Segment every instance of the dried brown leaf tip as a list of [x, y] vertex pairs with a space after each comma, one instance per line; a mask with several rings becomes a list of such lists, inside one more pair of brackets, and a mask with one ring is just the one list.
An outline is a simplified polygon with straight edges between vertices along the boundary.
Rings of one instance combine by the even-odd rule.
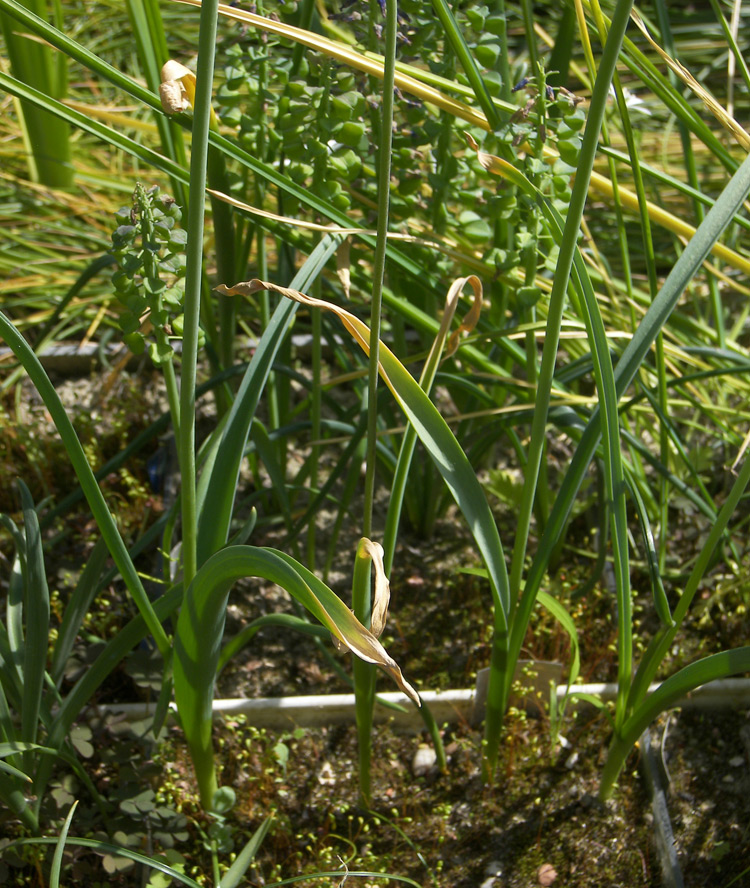
[[557, 877], [557, 872], [551, 864], [545, 863], [538, 870], [537, 876], [539, 884], [545, 888], [549, 888], [553, 883]]
[[159, 91], [162, 107], [167, 114], [174, 114], [187, 110], [194, 100], [196, 79], [194, 74], [183, 64], [175, 60], [168, 60], [161, 69], [161, 80]]
[[350, 651], [365, 661], [379, 666], [393, 679], [398, 686], [417, 706], [422, 706], [418, 693], [404, 678], [398, 665], [389, 655], [377, 638], [383, 630], [386, 621], [390, 590], [383, 563], [384, 552], [381, 545], [366, 538], [361, 538], [355, 558], [370, 561], [374, 575], [372, 599], [371, 628], [367, 628], [358, 621], [353, 612], [349, 612], [351, 619], [338, 622], [331, 630], [331, 637], [334, 645], [339, 652]]
[[[390, 597], [390, 585], [384, 569], [384, 550], [380, 544], [363, 537], [358, 544], [356, 557], [368, 559], [371, 561], [374, 574], [374, 587], [372, 595], [372, 607], [370, 631], [378, 639], [385, 628]], [[333, 644], [340, 653], [346, 650], [346, 646], [332, 634]]]
[[271, 291], [305, 305], [313, 307], [330, 307], [326, 303], [308, 296], [300, 291], [280, 286], [271, 282], [254, 279], [248, 281], [240, 282], [231, 287], [221, 284], [214, 288], [216, 292], [226, 295], [251, 296], [263, 290]]
[[503, 175], [503, 165], [505, 161], [498, 157], [489, 153], [482, 151], [476, 140], [470, 133], [466, 132], [464, 135], [470, 148], [476, 152], [477, 158], [481, 166], [486, 170], [491, 173], [499, 175]]
[[348, 239], [342, 242], [337, 249], [336, 255], [337, 267], [337, 275], [342, 285], [346, 298], [350, 299], [351, 272], [350, 271], [350, 243]]
[[381, 545], [366, 538], [362, 538], [359, 545], [357, 557], [370, 558], [374, 575], [374, 587], [372, 595], [371, 631], [378, 639], [385, 628], [390, 597], [390, 583], [385, 573], [384, 562], [384, 551]]
[[162, 107], [166, 114], [175, 114], [187, 110], [190, 106], [183, 85], [178, 81], [167, 81], [160, 84], [159, 89], [159, 93]]
[[454, 355], [458, 348], [462, 334], [471, 333], [478, 322], [480, 316], [483, 300], [483, 290], [481, 282], [477, 276], [471, 275], [467, 277], [460, 278], [453, 282], [446, 299], [446, 309], [444, 314], [450, 323], [457, 306], [459, 297], [465, 285], [469, 284], [472, 288], [474, 295], [472, 306], [462, 321], [458, 329], [452, 333], [449, 339], [444, 356], [444, 360]]

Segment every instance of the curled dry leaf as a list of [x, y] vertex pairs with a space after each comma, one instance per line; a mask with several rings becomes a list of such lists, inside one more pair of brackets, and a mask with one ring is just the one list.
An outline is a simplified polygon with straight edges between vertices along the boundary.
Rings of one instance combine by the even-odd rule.
[[[268, 290], [295, 301], [308, 307], [319, 308], [335, 313], [364, 352], [369, 356], [369, 328], [353, 314], [331, 303], [312, 297], [297, 290], [280, 286], [271, 282], [255, 279], [238, 283], [232, 287], [227, 287], [223, 284], [216, 287], [215, 291], [225, 295], [251, 296], [262, 290]], [[381, 374], [390, 388], [390, 383], [381, 365]]]
[[167, 114], [172, 114], [187, 110], [194, 101], [196, 79], [195, 74], [183, 64], [175, 60], [169, 60], [161, 67], [161, 80], [159, 91], [162, 107]]
[[460, 342], [461, 333], [470, 333], [478, 323], [483, 301], [483, 290], [481, 282], [477, 276], [471, 275], [466, 277], [455, 280], [449, 289], [446, 299], [446, 307], [441, 332], [446, 321], [450, 324], [458, 303], [459, 297], [465, 285], [469, 284], [473, 289], [474, 295], [472, 306], [461, 322], [458, 329], [452, 333], [448, 341], [444, 358], [451, 357], [456, 351]]
[[470, 148], [476, 152], [479, 161], [483, 168], [489, 170], [491, 169], [494, 161], [499, 159], [495, 156], [491, 155], [481, 150], [479, 145], [475, 138], [469, 133], [465, 131], [464, 135]]
[[271, 565], [280, 559], [292, 567], [301, 582], [287, 587], [291, 594], [301, 601], [310, 613], [331, 632], [333, 636], [349, 650], [364, 661], [380, 667], [417, 706], [421, 706], [421, 701], [417, 692], [404, 678], [398, 665], [371, 631], [362, 624], [353, 613], [332, 591], [313, 574], [293, 559], [276, 550], [260, 550], [264, 560], [271, 559]]
[[170, 59], [162, 66], [160, 74], [162, 82], [179, 80], [182, 81], [186, 79], [195, 82], [195, 76], [192, 71], [183, 64], [176, 60]]
[[557, 872], [551, 864], [545, 863], [538, 869], [537, 877], [540, 885], [544, 888], [549, 888], [553, 883], [557, 877]]
[[[491, 174], [496, 175], [515, 185], [523, 192], [534, 199], [538, 199], [538, 191], [522, 171], [518, 169], [510, 163], [501, 158], [483, 151], [475, 139], [470, 133], [464, 132], [465, 137], [470, 148], [475, 151], [480, 165]], [[556, 155], [547, 154], [547, 160], [551, 161]]]
[[372, 596], [372, 607], [370, 631], [379, 638], [385, 628], [390, 597], [390, 584], [385, 572], [383, 559], [384, 551], [382, 545], [367, 538], [362, 538], [358, 546], [357, 557], [370, 558], [375, 576], [374, 588]]
[[500, 176], [507, 177], [508, 169], [512, 167], [508, 162], [494, 155], [488, 153], [481, 150], [479, 145], [476, 140], [469, 132], [464, 133], [468, 145], [477, 153], [477, 158], [481, 166], [487, 171]]
[[329, 626], [332, 632], [336, 633], [336, 638], [361, 659], [378, 666], [386, 672], [406, 696], [410, 698], [417, 706], [421, 706], [421, 701], [417, 692], [404, 678], [399, 666], [387, 652], [383, 646], [374, 635], [357, 621], [351, 614], [352, 625], [348, 625], [348, 634], [338, 633], [334, 627]]
[[351, 282], [350, 263], [350, 241], [347, 239], [340, 244], [336, 251], [337, 275], [342, 285], [346, 298], [350, 299], [350, 286]]
[[[384, 569], [384, 550], [380, 544], [363, 537], [358, 544], [356, 558], [370, 559], [374, 573], [374, 586], [372, 596], [372, 606], [370, 632], [378, 639], [385, 628], [390, 597], [390, 585]], [[332, 636], [333, 644], [340, 653], [348, 648], [336, 636]]]
[[175, 114], [187, 110], [190, 106], [184, 87], [179, 81], [168, 81], [160, 83], [159, 92], [162, 107], [166, 114]]

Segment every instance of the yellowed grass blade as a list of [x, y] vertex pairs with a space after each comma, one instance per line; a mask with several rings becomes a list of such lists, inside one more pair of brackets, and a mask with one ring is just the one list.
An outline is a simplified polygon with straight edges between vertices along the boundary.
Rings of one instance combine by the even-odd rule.
[[632, 11], [630, 16], [651, 46], [677, 76], [699, 97], [706, 107], [716, 118], [726, 130], [728, 130], [745, 150], [750, 151], [750, 136], [716, 99], [698, 82], [687, 68], [664, 51], [653, 39], [649, 33], [643, 21], [636, 11]]
[[[513, 166], [503, 159], [483, 151], [475, 140], [469, 133], [465, 133], [467, 141], [472, 149], [476, 151], [478, 160], [484, 169], [511, 182], [517, 181], [518, 173]], [[648, 200], [646, 203], [650, 220], [688, 240], [695, 234], [696, 228]], [[712, 253], [732, 267], [750, 275], [750, 260], [718, 241], [712, 248]], [[611, 180], [595, 172], [591, 172], [590, 191], [612, 198], [614, 190]], [[620, 186], [618, 193], [622, 205], [636, 212], [640, 209], [637, 194]], [[552, 150], [546, 148], [545, 155]]]

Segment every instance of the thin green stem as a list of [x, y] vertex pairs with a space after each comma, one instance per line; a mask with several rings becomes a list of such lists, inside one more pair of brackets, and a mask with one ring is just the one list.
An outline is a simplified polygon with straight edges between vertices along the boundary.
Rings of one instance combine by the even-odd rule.
[[[231, 207], [227, 203], [212, 196], [211, 203], [214, 231], [214, 243], [216, 255], [216, 269], [218, 282], [231, 286], [236, 282], [238, 271], [236, 267], [234, 221]], [[219, 304], [219, 355], [222, 368], [226, 369], [232, 366], [234, 359], [234, 347], [236, 328], [236, 307], [237, 297], [224, 296]], [[208, 152], [208, 161], [207, 176], [209, 186], [214, 190], [229, 194], [231, 187], [223, 153], [211, 145]]]
[[534, 26], [534, 15], [533, 6], [530, 0], [522, 0], [521, 4], [526, 40], [526, 46], [529, 58], [529, 65], [532, 76], [536, 77], [540, 101], [544, 98], [543, 93], [544, 85], [543, 80], [539, 83], [542, 72], [539, 63]]
[[735, 58], [735, 62], [744, 81], [746, 90], [750, 90], [750, 71], [729, 24], [726, 20], [723, 14], [718, 0], [709, 0], [711, 6], [722, 29], [723, 34], [729, 48]]
[[[175, 370], [174, 363], [171, 357], [164, 362], [162, 367], [170, 412], [173, 430], [176, 440], [179, 436], [180, 422], [180, 402], [179, 387]], [[171, 348], [163, 331], [157, 332], [157, 339], [160, 339], [160, 348]]]
[[509, 61], [510, 57], [507, 36], [507, 25], [508, 11], [504, 0], [497, 0], [496, 5], [497, 12], [503, 24], [498, 35], [500, 47], [500, 55], [498, 60], [499, 72], [502, 78], [501, 97], [504, 102], [510, 103], [512, 96], [512, 88], [510, 66]]
[[[615, 408], [602, 397], [605, 414], [603, 430], [604, 463], [607, 500], [611, 505], [611, 518], [614, 567], [618, 606], [618, 686], [615, 721], [619, 726], [626, 718], [627, 700], [632, 680], [633, 658], [632, 596], [630, 586], [626, 504], [622, 463], [619, 445], [619, 428]], [[639, 204], [649, 279], [651, 300], [657, 295], [656, 271], [650, 225], [640, 169], [627, 107], [616, 69], [612, 76], [621, 119], [631, 157], [634, 178], [640, 199]], [[606, 38], [606, 26], [597, 0], [592, 0], [591, 7], [602, 43]], [[661, 334], [656, 339], [657, 373], [664, 377], [664, 363]], [[662, 527], [666, 527], [667, 481], [661, 478]], [[662, 444], [667, 444], [666, 431], [662, 426]], [[666, 400], [666, 384], [662, 392]], [[613, 398], [616, 405], [616, 394], [612, 391]]]
[[[450, 149], [455, 121], [455, 117], [447, 112], [442, 110], [440, 117], [441, 127], [434, 153], [434, 174], [437, 179], [437, 184], [433, 188], [433, 198], [431, 202], [431, 212], [432, 226], [435, 232], [439, 234], [445, 232], [449, 216], [448, 209], [448, 196], [450, 192], [450, 171], [449, 164], [454, 160]], [[454, 74], [455, 70], [455, 54], [446, 46], [443, 62], [445, 73]]]
[[[266, 242], [267, 230], [259, 223], [257, 229], [257, 245], [256, 264], [260, 280], [266, 280], [268, 276], [268, 268]], [[266, 390], [270, 424], [271, 428], [279, 428], [279, 410], [275, 374], [271, 373], [267, 381]], [[262, 329], [266, 330], [271, 319], [271, 307], [269, 291], [264, 290], [259, 294]], [[263, 159], [266, 155], [266, 119], [262, 119], [257, 131], [256, 146], [256, 157]], [[263, 207], [266, 193], [265, 182], [262, 176], [255, 174], [255, 196], [256, 206]], [[261, 93], [267, 88], [267, 65], [265, 60], [260, 62], [258, 71], [259, 89]]]
[[[353, 662], [353, 673], [355, 693], [355, 715], [358, 737], [359, 781], [360, 794], [364, 802], [369, 803], [371, 796], [371, 767], [373, 714], [376, 678], [374, 665], [355, 658]], [[363, 551], [361, 543], [356, 554], [353, 574], [352, 603], [354, 614], [364, 626], [369, 628], [371, 624], [371, 557]]]
[[[618, 84], [618, 101], [621, 107], [636, 189], [639, 196], [641, 222], [648, 266], [650, 292], [652, 300], [656, 295], [657, 289], [655, 257], [651, 235], [650, 221], [645, 204], [645, 197], [638, 153], [634, 146], [627, 113], [625, 108], [624, 98], [620, 97]], [[669, 510], [669, 486], [668, 481], [663, 475], [660, 480], [659, 559], [659, 569], [663, 572], [666, 566]], [[664, 416], [668, 415], [667, 385], [663, 333], [656, 339], [656, 364], [658, 379], [659, 404]], [[677, 118], [686, 169], [690, 185], [697, 189], [698, 179], [694, 154], [689, 132], [683, 120]], [[724, 349], [726, 342], [721, 301], [715, 279], [709, 274], [709, 290], [714, 311], [719, 346]], [[674, 47], [666, 4], [659, 1], [655, 5], [663, 42], [667, 52], [674, 55]], [[669, 457], [669, 444], [667, 427], [661, 422], [660, 429], [660, 454], [662, 463], [667, 465]], [[703, 205], [694, 199], [693, 204], [698, 224], [705, 216]], [[675, 73], [670, 69], [668, 73], [670, 82], [676, 90], [679, 85]]]
[[188, 232], [180, 402], [181, 423], [178, 447], [182, 484], [182, 556], [185, 588], [189, 585], [197, 571], [197, 515], [195, 437], [195, 389], [199, 328], [206, 176], [213, 73], [218, 13], [218, 0], [205, 0], [201, 8], [195, 104], [192, 130]]
[[211, 838], [211, 858], [213, 878], [213, 882], [215, 886], [219, 886], [221, 882], [221, 875], [219, 865], [218, 842], [217, 838]]
[[[311, 402], [311, 433], [312, 442], [309, 460], [309, 483], [311, 499], [315, 494], [319, 483], [319, 463], [320, 449], [322, 396], [321, 398], [322, 326], [320, 309], [313, 309], [311, 313], [312, 335], [312, 386], [310, 398]], [[307, 539], [307, 558], [308, 566], [311, 570], [315, 570], [316, 540], [316, 519], [314, 514], [309, 521]], [[313, 296], [320, 298], [321, 283], [318, 277], [313, 288]]]
[[[680, 136], [687, 179], [691, 187], [697, 190], [699, 186], [699, 182], [695, 156], [689, 131], [684, 119], [677, 114], [676, 121]], [[663, 47], [668, 54], [675, 57], [675, 47], [666, 4], [661, 0], [655, 3], [655, 10], [661, 34]], [[681, 85], [674, 71], [670, 68], [667, 72], [669, 83], [676, 92], [680, 91]], [[703, 204], [694, 198], [693, 203], [698, 223], [704, 218], [704, 211]], [[725, 347], [723, 331], [722, 317], [720, 313], [717, 319], [717, 330], [721, 347]]]
[[[378, 159], [378, 217], [376, 247], [373, 263], [373, 281], [370, 323], [371, 334], [368, 373], [366, 467], [364, 494], [363, 537], [371, 538], [372, 534], [378, 420], [377, 407], [377, 395], [382, 299], [389, 221], [390, 186], [397, 23], [397, 0], [387, 0], [386, 11], [383, 92]], [[358, 662], [353, 665], [360, 766], [359, 770], [360, 792], [364, 800], [369, 801], [371, 793], [370, 775], [371, 739], [375, 684], [374, 665]], [[355, 562], [353, 593], [353, 605], [355, 614], [366, 627], [370, 627], [371, 611], [370, 560], [360, 557], [359, 550]]]
[[444, 33], [463, 68], [474, 94], [493, 130], [497, 130], [502, 123], [496, 106], [491, 97], [477, 65], [467, 45], [455, 19], [447, 0], [433, 0], [433, 7], [442, 25]]
[[609, 88], [632, 4], [629, 0], [620, 0], [617, 5], [597, 76], [579, 157], [576, 178], [573, 187], [549, 303], [547, 326], [542, 356], [527, 464], [510, 574], [511, 613], [515, 608], [520, 588], [533, 508], [545, 442], [545, 431], [565, 300], [591, 174], [596, 154]]
[[[311, 411], [311, 434], [312, 442], [309, 459], [309, 486], [311, 499], [317, 492], [319, 480], [320, 439], [322, 428], [322, 393], [321, 389], [322, 337], [322, 324], [320, 309], [312, 309], [311, 314], [312, 340], [312, 384], [310, 397]], [[330, 60], [323, 59], [322, 81], [324, 88], [319, 111], [319, 119], [325, 120], [329, 112], [330, 80]], [[313, 513], [308, 526], [307, 539], [307, 562], [310, 569], [315, 571], [316, 551], [316, 518]], [[326, 154], [315, 158], [313, 177], [313, 187], [317, 190], [321, 189], [325, 181], [327, 161]], [[317, 298], [321, 298], [322, 292], [321, 278], [317, 277], [314, 283], [312, 295]], [[315, 235], [315, 242], [319, 242], [319, 235]], [[308, 15], [312, 18], [312, 10]], [[312, 8], [312, 3], [307, 4]]]
[[386, 7], [383, 92], [378, 160], [378, 215], [376, 248], [373, 263], [373, 283], [370, 320], [371, 337], [368, 378], [368, 423], [366, 469], [364, 497], [363, 535], [370, 538], [372, 531], [372, 516], [374, 497], [377, 435], [377, 395], [382, 299], [389, 221], [391, 154], [392, 148], [393, 106], [397, 29], [397, 0], [388, 0]]

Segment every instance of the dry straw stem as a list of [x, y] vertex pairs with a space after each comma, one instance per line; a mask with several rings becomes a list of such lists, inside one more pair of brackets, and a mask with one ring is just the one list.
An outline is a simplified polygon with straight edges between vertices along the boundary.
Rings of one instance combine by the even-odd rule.
[[[354, 236], [375, 236], [377, 232], [371, 229], [326, 225], [314, 222], [276, 214], [250, 205], [222, 192], [210, 188], [206, 191], [212, 196], [250, 214], [299, 229], [304, 229], [329, 234], [340, 234]], [[386, 236], [388, 239], [416, 245], [436, 250], [455, 260], [469, 265], [478, 264], [485, 273], [491, 271], [477, 257], [463, 252], [443, 242], [402, 232], [388, 232]]]
[[716, 99], [697, 81], [687, 68], [664, 51], [651, 37], [643, 21], [636, 11], [631, 11], [631, 18], [652, 47], [668, 66], [701, 100], [722, 126], [732, 134], [737, 141], [746, 151], [750, 151], [750, 136]]
[[133, 116], [134, 112], [140, 111], [140, 106], [116, 106], [112, 105], [104, 106], [96, 106], [89, 103], [67, 98], [64, 101], [65, 106], [103, 122], [120, 126], [143, 133], [153, 134], [157, 132], [157, 128], [155, 124], [149, 121]]

